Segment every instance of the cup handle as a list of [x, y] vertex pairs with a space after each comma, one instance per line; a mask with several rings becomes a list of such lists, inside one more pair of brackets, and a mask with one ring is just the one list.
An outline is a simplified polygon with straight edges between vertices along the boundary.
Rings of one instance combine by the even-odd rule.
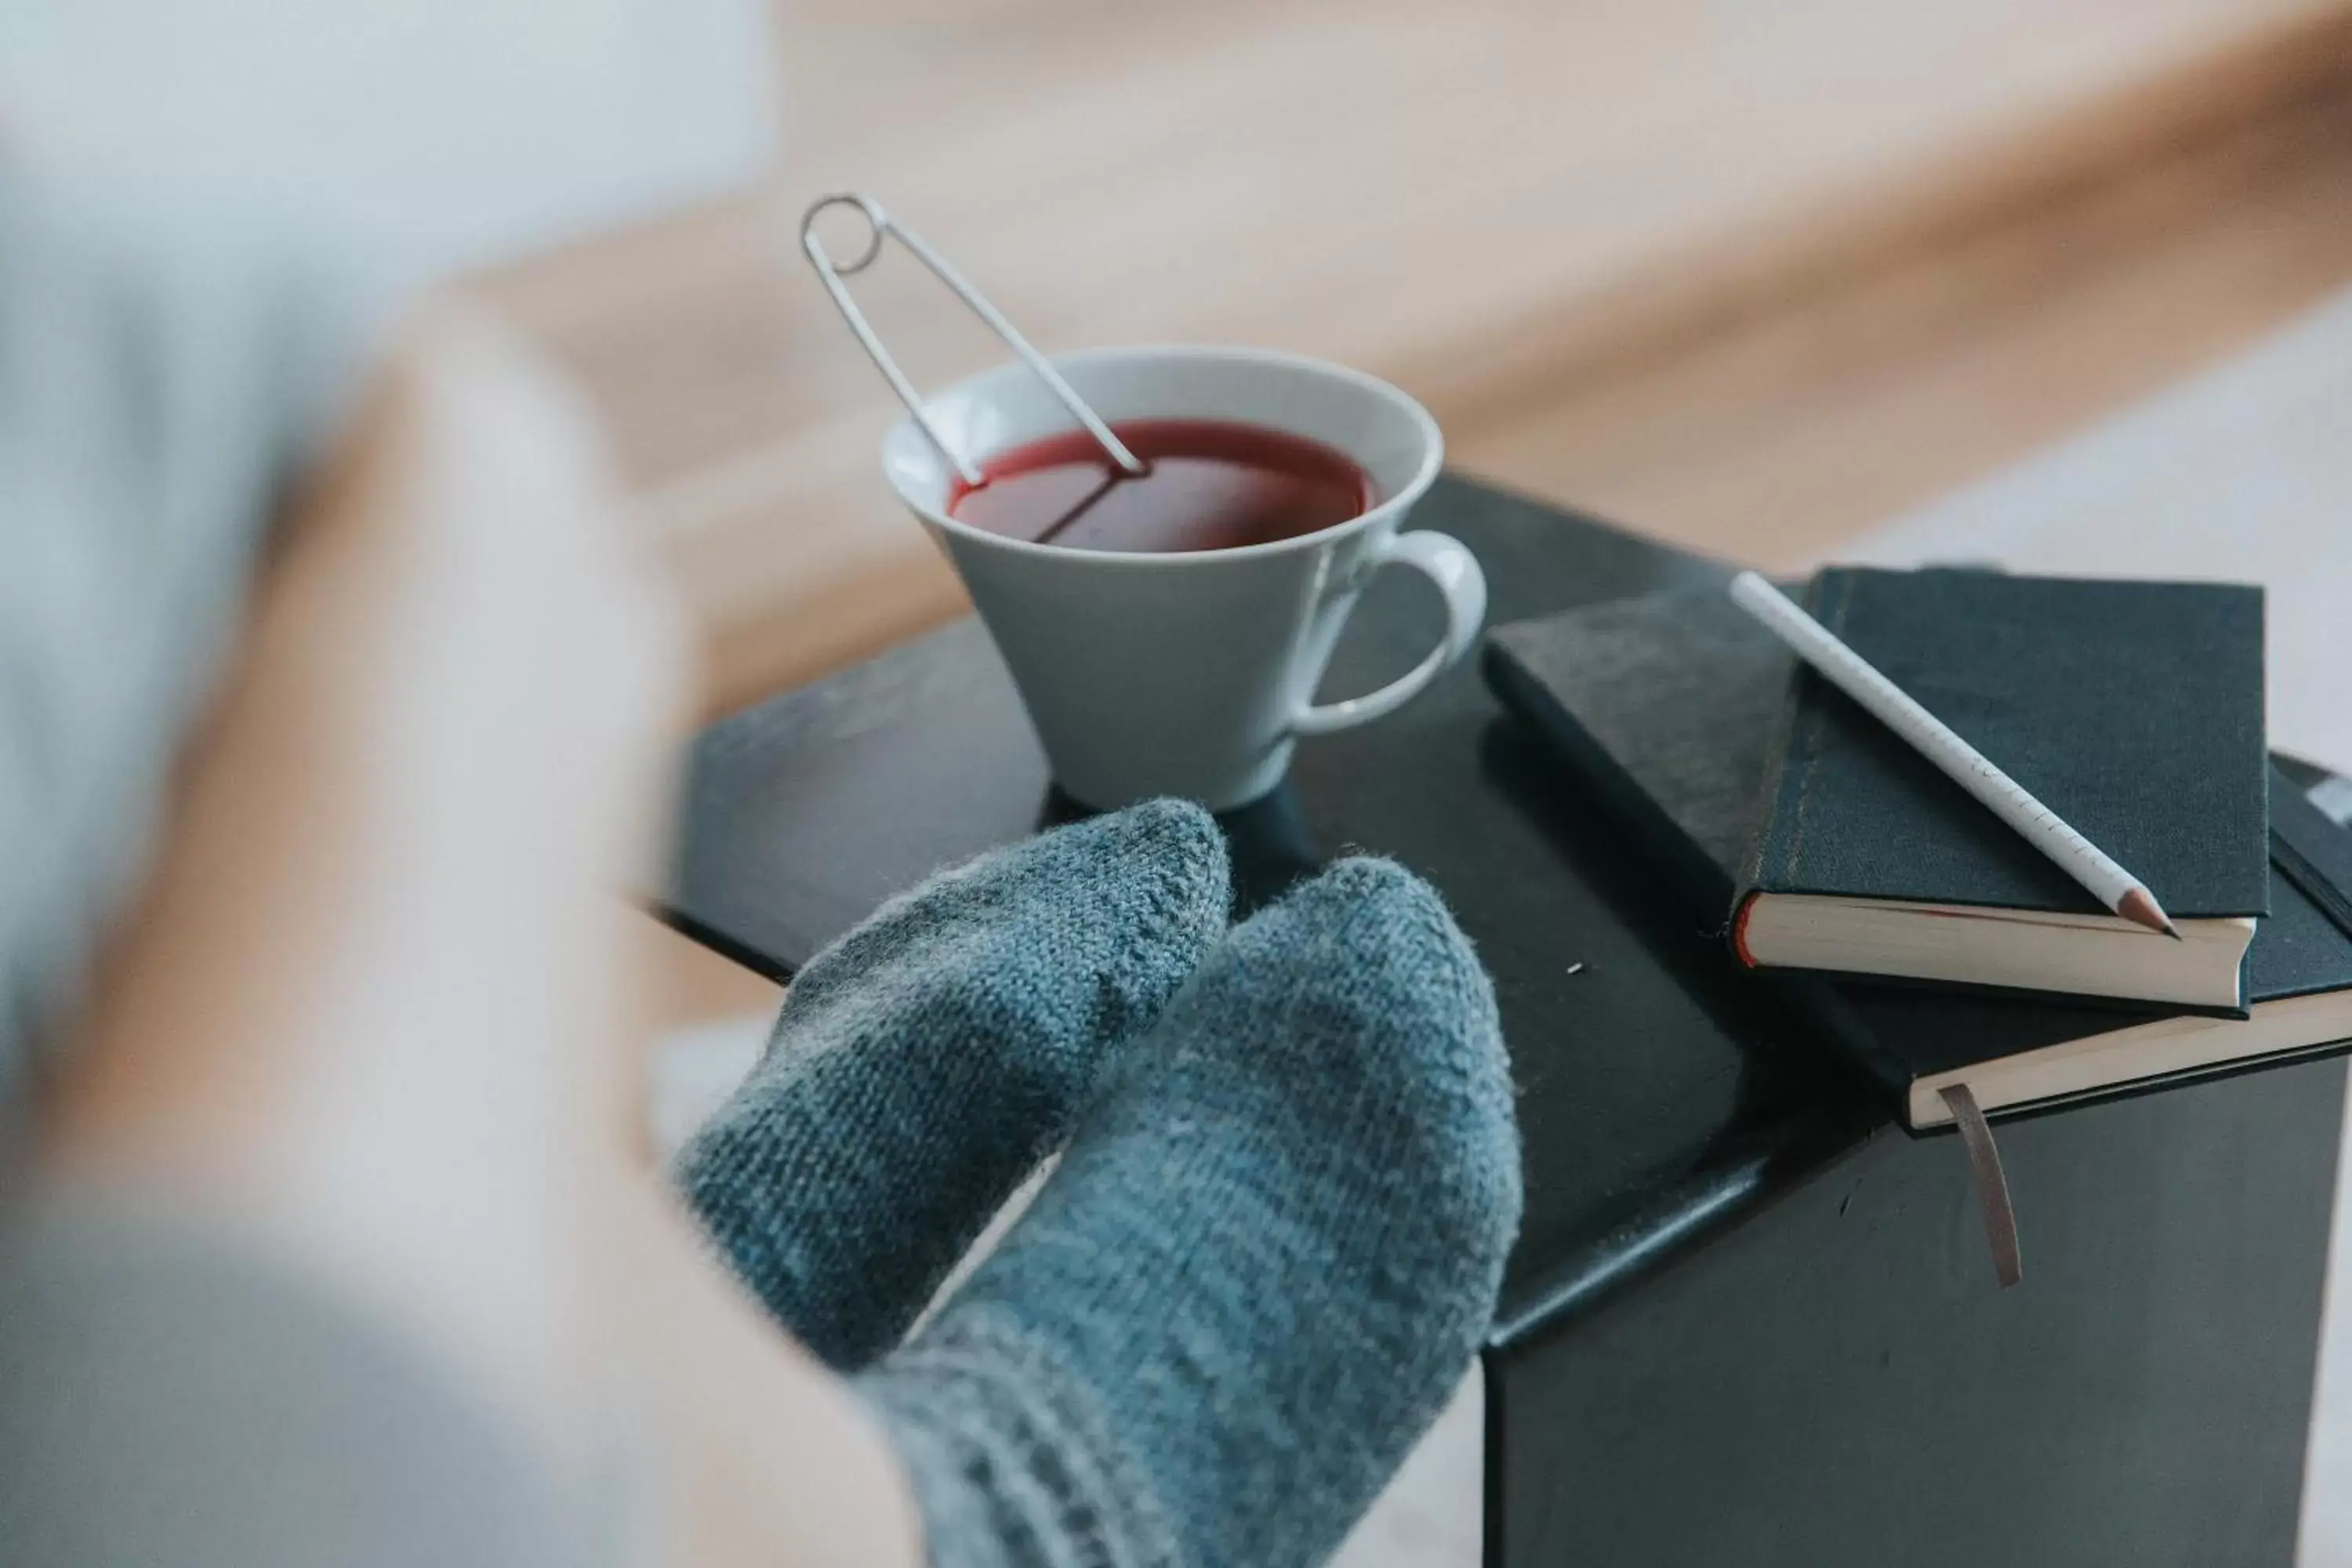
[[1360, 581], [1387, 564], [1407, 565], [1423, 573], [1439, 588], [1446, 602], [1448, 623], [1444, 639], [1413, 669], [1389, 684], [1363, 696], [1321, 705], [1302, 702], [1290, 723], [1294, 734], [1318, 735], [1350, 728], [1387, 715], [1412, 700], [1469, 651], [1484, 622], [1488, 590], [1481, 567], [1468, 548], [1448, 535], [1427, 530], [1390, 535], [1360, 564]]

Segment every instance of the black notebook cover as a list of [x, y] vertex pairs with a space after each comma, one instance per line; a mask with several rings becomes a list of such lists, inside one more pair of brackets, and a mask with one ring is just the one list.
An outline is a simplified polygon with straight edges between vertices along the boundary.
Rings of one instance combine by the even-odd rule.
[[[2268, 909], [2262, 590], [2232, 584], [2053, 579], [1946, 567], [1906, 572], [1836, 566], [1816, 574], [1803, 599], [1817, 619], [2094, 843], [2140, 877], [2175, 919], [2261, 915]], [[1882, 724], [1808, 668], [1791, 679], [1763, 783], [1771, 808], [1740, 875], [1739, 898], [1759, 891], [2056, 911], [2103, 912], [2086, 890]]]
[[[1714, 588], [1628, 600], [1499, 627], [1489, 639], [1485, 672], [1504, 702], [1544, 736], [1592, 801], [1633, 831], [1696, 916], [1721, 922], [1759, 818], [1793, 661], [1781, 644]], [[2070, 1000], [1780, 972], [1758, 974], [1866, 1073], [1902, 1112], [1915, 1079], [2172, 1016], [2182, 1009], [2126, 1009]], [[2244, 971], [2249, 1004], [2352, 986], [2352, 837], [2328, 820], [2285, 778], [2267, 770], [2263, 784], [2277, 856], [2264, 855], [2264, 881], [2273, 914], [2260, 926]], [[2152, 1088], [2169, 1077], [2121, 1082], [2098, 1096]], [[2263, 1064], [2243, 1061], [2179, 1076], [2206, 1077]]]

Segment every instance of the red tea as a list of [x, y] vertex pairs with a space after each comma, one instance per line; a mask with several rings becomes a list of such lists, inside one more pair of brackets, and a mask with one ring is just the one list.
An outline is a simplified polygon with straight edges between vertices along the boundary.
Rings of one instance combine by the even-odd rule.
[[1318, 442], [1260, 426], [1198, 419], [1138, 419], [1111, 426], [1147, 470], [1139, 475], [1126, 474], [1083, 429], [1059, 434], [1001, 452], [980, 464], [984, 480], [978, 486], [957, 485], [949, 501], [949, 515], [971, 526], [1016, 540], [1102, 552], [1180, 552], [1228, 549], [1303, 536], [1362, 515], [1375, 501], [1370, 477], [1347, 456]]

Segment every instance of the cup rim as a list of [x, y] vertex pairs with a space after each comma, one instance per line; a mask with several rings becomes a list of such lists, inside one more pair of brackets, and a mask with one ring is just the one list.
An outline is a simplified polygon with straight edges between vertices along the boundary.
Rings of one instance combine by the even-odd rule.
[[[1244, 363], [1303, 371], [1344, 383], [1389, 403], [1416, 426], [1423, 438], [1424, 455], [1413, 474], [1391, 494], [1358, 515], [1311, 532], [1254, 544], [1181, 552], [1117, 552], [1018, 540], [966, 524], [907, 492], [887, 471], [890, 448], [909, 434], [929, 447], [910, 413], [901, 412], [885, 433], [880, 448], [887, 482], [903, 502], [930, 526], [981, 545], [1045, 558], [1081, 561], [1118, 569], [1181, 569], [1267, 556], [1314, 547], [1371, 527], [1409, 509], [1427, 491], [1444, 467], [1444, 438], [1435, 419], [1417, 399], [1382, 378], [1341, 363], [1286, 351], [1229, 344], [1149, 343], [1098, 346], [1045, 356], [1059, 370], [1117, 359], [1164, 359]], [[979, 381], [1009, 372], [1029, 373], [1014, 359], [964, 376], [926, 398], [926, 402], [961, 393]]]

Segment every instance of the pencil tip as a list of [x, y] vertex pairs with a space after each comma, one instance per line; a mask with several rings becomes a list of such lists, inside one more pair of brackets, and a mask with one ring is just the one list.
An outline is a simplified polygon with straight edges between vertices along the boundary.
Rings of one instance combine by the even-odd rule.
[[2178, 941], [2184, 940], [2172, 921], [2168, 918], [2146, 889], [2136, 887], [2125, 892], [2116, 907], [2116, 912], [2120, 916]]

